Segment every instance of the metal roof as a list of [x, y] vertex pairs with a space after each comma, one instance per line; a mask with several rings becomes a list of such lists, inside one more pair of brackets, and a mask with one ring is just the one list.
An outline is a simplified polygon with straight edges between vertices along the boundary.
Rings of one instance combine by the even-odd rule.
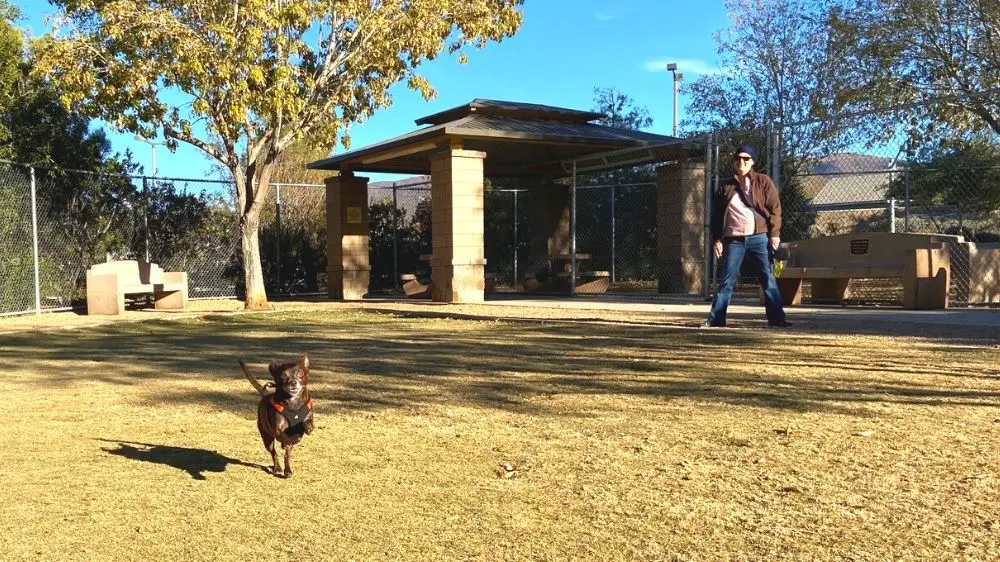
[[416, 125], [436, 125], [475, 113], [489, 115], [502, 115], [539, 118], [584, 123], [607, 117], [603, 113], [583, 111], [546, 105], [476, 98], [472, 102], [415, 120]]
[[[391, 139], [309, 164], [308, 169], [426, 174], [430, 171], [429, 157], [445, 147], [459, 144], [465, 149], [486, 152], [485, 172], [492, 175], [565, 175], [565, 162], [614, 151], [658, 147], [657, 151], [647, 150], [649, 163], [684, 157], [693, 152], [700, 155], [704, 150], [703, 144], [673, 137], [633, 130], [610, 127], [589, 122], [604, 116], [600, 114], [540, 105], [477, 99], [468, 104], [420, 119], [417, 123], [427, 123], [431, 125]], [[622, 167], [608, 162], [606, 169]]]

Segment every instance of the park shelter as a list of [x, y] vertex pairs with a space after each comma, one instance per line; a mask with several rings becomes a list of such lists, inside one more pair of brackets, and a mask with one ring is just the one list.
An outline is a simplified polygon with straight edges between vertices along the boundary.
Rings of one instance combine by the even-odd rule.
[[[542, 180], [547, 192], [532, 214], [549, 233], [548, 250], [551, 257], [567, 256], [576, 275], [575, 218], [576, 173], [610, 170], [636, 165], [662, 163], [657, 170], [657, 205], [658, 264], [661, 292], [702, 292], [707, 278], [705, 220], [683, 221], [682, 217], [705, 216], [707, 147], [706, 143], [593, 123], [606, 116], [599, 113], [533, 104], [477, 99], [470, 103], [415, 120], [422, 128], [391, 139], [309, 164], [308, 168], [337, 172], [327, 179], [328, 283], [331, 298], [355, 300], [367, 294], [369, 278], [368, 179], [357, 172], [430, 175], [433, 248], [431, 260], [432, 299], [441, 302], [482, 302], [485, 282], [484, 227], [484, 177], [531, 177]], [[666, 288], [667, 283], [683, 286]]]

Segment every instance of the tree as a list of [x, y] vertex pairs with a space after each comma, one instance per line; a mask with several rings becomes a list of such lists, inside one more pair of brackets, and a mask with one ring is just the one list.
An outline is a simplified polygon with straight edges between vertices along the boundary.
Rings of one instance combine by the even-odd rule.
[[47, 42], [38, 71], [60, 86], [64, 103], [124, 130], [152, 137], [161, 131], [171, 145], [186, 141], [229, 169], [236, 187], [246, 282], [246, 309], [267, 307], [259, 247], [259, 221], [277, 159], [296, 141], [308, 138], [313, 146], [333, 146], [339, 136], [344, 147], [350, 144], [344, 128], [391, 104], [388, 87], [403, 80], [427, 99], [435, 93], [429, 81], [414, 71], [422, 63], [448, 51], [465, 63], [464, 46], [480, 47], [513, 35], [520, 28], [522, 0], [346, 0], [335, 2], [315, 0], [144, 0], [119, 2], [100, 0], [51, 0], [62, 9], [71, 26], [69, 36]]
[[[800, 177], [815, 159], [851, 145], [875, 124], [871, 119], [841, 117], [837, 111], [835, 90], [846, 70], [842, 61], [844, 46], [833, 40], [829, 24], [831, 11], [839, 5], [837, 0], [726, 0], [726, 6], [730, 14], [731, 26], [715, 36], [724, 71], [719, 74], [702, 76], [688, 88], [692, 101], [687, 109], [689, 117], [683, 124], [688, 131], [713, 131], [721, 155], [731, 154], [740, 143], [756, 144], [761, 154], [756, 167], [766, 169], [772, 157], [766, 151], [768, 127], [781, 125], [781, 161], [780, 194], [783, 211], [783, 238], [792, 240], [810, 237], [817, 213], [810, 210]], [[720, 168], [723, 174], [731, 173], [729, 158], [723, 158]]]
[[[11, 109], [16, 96], [22, 73], [23, 59], [22, 35], [7, 19], [7, 11], [13, 8], [3, 0], [0, 0], [0, 41], [0, 114], [6, 115]], [[0, 121], [0, 158], [13, 158], [12, 140], [13, 136], [7, 123]]]
[[634, 99], [614, 87], [594, 87], [593, 112], [602, 113], [605, 117], [599, 120], [599, 124], [611, 127], [638, 130], [646, 129], [652, 126], [653, 121], [648, 108], [636, 105]]
[[884, 111], [884, 119], [895, 120], [902, 116], [911, 116], [923, 133], [940, 134], [940, 129], [950, 129], [956, 133], [990, 131], [1000, 135], [1000, 34], [1000, 3], [995, 0], [851, 0], [831, 13], [830, 24], [837, 50], [844, 55], [844, 77], [836, 91], [839, 105], [855, 111]]
[[11, 22], [18, 20], [21, 16], [20, 8], [16, 5], [10, 3], [9, 0], [0, 0], [0, 20]]
[[797, 163], [836, 151], [856, 140], [858, 129], [868, 123], [862, 119], [844, 119], [836, 116], [834, 86], [840, 82], [846, 69], [841, 59], [843, 46], [833, 41], [828, 24], [830, 10], [837, 5], [834, 0], [725, 0], [731, 21], [730, 28], [715, 34], [723, 69], [723, 73], [703, 76], [686, 89], [691, 102], [687, 108], [688, 118], [683, 125], [689, 132], [712, 131], [733, 149], [742, 137], [752, 135], [762, 139], [769, 125], [783, 124], [782, 137], [783, 153], [791, 155]]
[[[62, 107], [54, 89], [30, 75], [34, 62], [30, 53], [25, 51], [23, 34], [5, 19], [0, 21], [0, 156], [26, 164], [45, 167], [36, 169], [40, 237], [43, 241], [41, 270], [43, 287], [48, 293], [71, 297], [80, 292], [87, 267], [110, 252], [118, 254], [127, 253], [134, 232], [138, 195], [129, 179], [121, 176], [136, 169], [129, 156], [114, 155], [102, 130], [92, 130], [89, 120]], [[5, 198], [23, 205], [27, 194], [21, 187], [28, 184], [25, 177], [11, 183]], [[0, 17], [17, 17], [9, 4], [0, 1]], [[32, 259], [17, 264], [21, 272], [30, 271]]]
[[910, 204], [914, 211], [926, 213], [938, 232], [960, 233], [973, 241], [991, 241], [999, 234], [998, 221], [1000, 208], [1000, 147], [986, 139], [951, 141], [925, 146], [916, 156], [915, 161], [909, 164], [904, 174], [897, 174], [889, 186], [887, 197], [903, 200], [908, 193]]
[[292, 144], [276, 158], [271, 178], [272, 183], [291, 184], [308, 184], [323, 185], [325, 179], [331, 175], [329, 171], [315, 170], [306, 169], [307, 164], [325, 158], [329, 155], [329, 147], [314, 147], [310, 145], [308, 139], [300, 139]]

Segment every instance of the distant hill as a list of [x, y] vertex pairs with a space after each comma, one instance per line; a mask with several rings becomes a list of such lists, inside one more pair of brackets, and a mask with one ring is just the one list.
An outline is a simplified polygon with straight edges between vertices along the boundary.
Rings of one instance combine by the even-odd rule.
[[837, 153], [825, 157], [817, 161], [811, 168], [808, 174], [803, 176], [804, 184], [804, 192], [813, 205], [862, 202], [884, 200], [889, 183], [893, 176], [900, 173], [900, 168], [893, 168], [894, 159], [876, 156], [850, 153]]

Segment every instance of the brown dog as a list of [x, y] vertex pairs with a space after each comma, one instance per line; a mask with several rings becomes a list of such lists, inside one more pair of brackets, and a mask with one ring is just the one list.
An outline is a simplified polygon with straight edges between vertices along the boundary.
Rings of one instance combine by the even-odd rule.
[[302, 359], [295, 363], [278, 364], [273, 362], [267, 367], [274, 383], [261, 384], [251, 373], [243, 361], [238, 361], [244, 374], [261, 396], [257, 411], [257, 426], [265, 448], [272, 456], [274, 475], [282, 475], [274, 442], [280, 442], [284, 453], [284, 477], [288, 478], [292, 476], [291, 455], [293, 446], [299, 443], [304, 435], [312, 432], [314, 428], [313, 403], [308, 390], [309, 358], [303, 354]]

